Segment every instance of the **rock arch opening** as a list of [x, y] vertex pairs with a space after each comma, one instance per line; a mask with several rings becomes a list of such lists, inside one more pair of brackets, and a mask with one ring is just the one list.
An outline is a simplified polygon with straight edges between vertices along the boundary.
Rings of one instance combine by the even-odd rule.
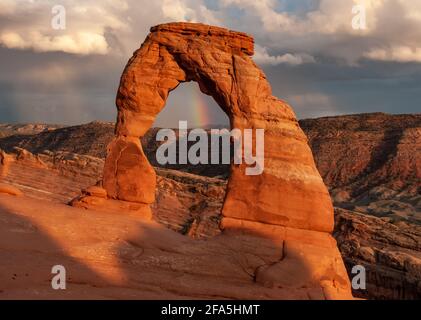
[[[150, 164], [154, 167], [157, 178], [156, 200], [151, 206], [154, 218], [160, 223], [173, 230], [195, 239], [209, 238], [219, 234], [223, 200], [225, 196], [230, 169], [230, 158], [221, 156], [222, 150], [227, 151], [232, 155], [233, 147], [222, 149], [224, 141], [215, 132], [221, 130], [230, 131], [229, 118], [211, 97], [206, 95], [201, 92], [197, 83], [193, 81], [181, 83], [170, 93], [163, 109], [157, 116], [153, 126], [142, 139], [142, 145]], [[160, 163], [158, 158], [161, 154], [158, 150], [168, 143], [168, 137], [163, 142], [159, 140], [160, 133], [166, 130], [172, 130], [175, 136], [174, 147], [170, 145], [166, 150], [166, 160], [170, 151], [175, 152], [172, 163]], [[196, 150], [193, 160], [186, 156], [187, 163], [180, 163], [180, 152], [186, 152], [189, 156], [192, 149]], [[184, 139], [179, 127], [182, 122], [186, 122], [187, 128]], [[187, 139], [190, 135], [199, 131], [203, 134], [195, 136], [193, 140]], [[214, 153], [217, 153], [219, 162], [214, 160]], [[197, 148], [199, 143], [207, 149]], [[196, 164], [196, 159], [201, 161]], [[202, 152], [206, 153], [203, 158]]]
[[[229, 118], [219, 106], [213, 101], [212, 97], [206, 96], [200, 91], [196, 82], [182, 83], [170, 93], [164, 108], [158, 115], [152, 127], [142, 139], [142, 144], [144, 147], [147, 158], [153, 167], [157, 167], [176, 170], [211, 178], [228, 179], [230, 170], [230, 162], [221, 156], [223, 141], [215, 132], [222, 130], [222, 132], [229, 131], [230, 127]], [[157, 158], [160, 154], [159, 149], [169, 142], [166, 136], [165, 141], [159, 140], [160, 132], [170, 130], [174, 132], [175, 138], [174, 145], [165, 150], [166, 161], [169, 157], [167, 153], [171, 151], [176, 153], [170, 160], [164, 163], [160, 162]], [[187, 163], [180, 163], [180, 151], [187, 152], [188, 156], [193, 150], [194, 147], [196, 151], [194, 159], [186, 157]], [[184, 122], [188, 126], [183, 140], [183, 133], [180, 127]], [[193, 133], [199, 130], [203, 130], [204, 138], [202, 135], [191, 138]], [[206, 150], [201, 150], [204, 148], [198, 148], [199, 143], [206, 145]], [[218, 153], [218, 162], [211, 157], [215, 158], [214, 153]], [[232, 156], [232, 147], [229, 151]]]
[[164, 108], [158, 114], [152, 127], [167, 128], [177, 128], [180, 120], [188, 121], [189, 128], [202, 128], [206, 129], [211, 128], [230, 128], [229, 118], [225, 112], [221, 109], [211, 96], [206, 95], [201, 92], [198, 84], [194, 81], [184, 82], [179, 84], [177, 88], [173, 89], [169, 95]]

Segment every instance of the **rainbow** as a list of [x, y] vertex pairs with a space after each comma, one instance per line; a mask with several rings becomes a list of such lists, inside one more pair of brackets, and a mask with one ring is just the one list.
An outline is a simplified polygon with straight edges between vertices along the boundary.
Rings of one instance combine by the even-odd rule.
[[193, 110], [193, 114], [192, 117], [193, 123], [189, 124], [189, 126], [196, 127], [203, 127], [207, 125], [211, 124], [212, 117], [210, 111], [210, 107], [207, 102], [204, 94], [198, 88], [194, 88], [193, 90], [191, 102], [191, 110]]

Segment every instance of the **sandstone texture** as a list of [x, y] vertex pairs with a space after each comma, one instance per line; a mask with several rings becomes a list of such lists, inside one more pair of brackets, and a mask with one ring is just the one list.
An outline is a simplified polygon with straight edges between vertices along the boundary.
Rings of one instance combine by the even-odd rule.
[[8, 160], [8, 172], [1, 180], [1, 182], [19, 189], [26, 195], [36, 199], [52, 201], [58, 203], [66, 203], [80, 195], [82, 190], [96, 184], [102, 177], [102, 171], [104, 160], [87, 155], [80, 155], [72, 153], [60, 151], [55, 152], [49, 151], [45, 151], [35, 155], [26, 150], [16, 147], [12, 153], [7, 154]]
[[[222, 210], [221, 229], [246, 235], [251, 234], [268, 238], [279, 244], [285, 258], [267, 268], [261, 268], [256, 280], [260, 285], [286, 289], [290, 286], [317, 286], [329, 288], [328, 298], [351, 298], [349, 281], [335, 241], [330, 234], [333, 230], [333, 208], [328, 191], [316, 168], [307, 140], [291, 108], [284, 102], [271, 95], [271, 88], [263, 73], [252, 60], [253, 50], [253, 39], [245, 34], [207, 25], [187, 23], [171, 23], [153, 27], [145, 41], [128, 62], [122, 75], [116, 101], [118, 113], [114, 139], [108, 144], [103, 176], [102, 185], [110, 199], [148, 206], [155, 201], [156, 175], [143, 150], [140, 140], [147, 133], [159, 112], [163, 109], [169, 93], [184, 81], [196, 81], [203, 93], [212, 96], [229, 117], [232, 127], [236, 129], [264, 129], [264, 172], [259, 175], [246, 175], [246, 164], [232, 165]], [[305, 270], [309, 277], [304, 276], [298, 283], [284, 282], [279, 278], [289, 274], [295, 282]], [[87, 199], [81, 198], [73, 205], [78, 205]]]
[[[9, 156], [12, 160], [7, 181], [24, 189], [26, 194], [16, 201], [10, 196], [0, 195], [0, 298], [51, 299], [89, 298], [164, 299], [327, 299], [350, 298], [349, 291], [341, 288], [346, 287], [348, 279], [339, 276], [345, 272], [342, 260], [331, 249], [335, 242], [327, 233], [294, 229], [288, 230], [281, 236], [276, 232], [267, 238], [247, 231], [239, 232], [232, 230], [222, 234], [219, 228], [220, 214], [225, 193], [226, 180], [202, 177], [166, 169], [157, 169], [158, 174], [156, 196], [158, 200], [152, 207], [155, 222], [129, 207], [124, 213], [120, 205], [125, 202], [105, 199], [106, 193], [98, 184], [92, 187], [94, 181], [100, 180], [104, 161], [93, 157], [62, 152], [46, 152], [36, 155], [18, 148]], [[51, 290], [51, 266], [58, 263], [65, 265], [68, 275], [67, 290], [61, 291]], [[73, 207], [64, 204], [82, 189], [85, 195], [108, 202], [106, 206], [97, 203]]]
[[6, 194], [14, 196], [21, 196], [23, 193], [17, 188], [13, 186], [7, 184], [1, 183], [0, 184], [0, 193]]
[[392, 115], [376, 113], [305, 120], [299, 122], [308, 136], [318, 168], [325, 182], [329, 187], [335, 206], [384, 218], [392, 222], [404, 221], [421, 225], [421, 115]]
[[[16, 202], [13, 197], [0, 194], [0, 299], [7, 299], [206, 299], [326, 299], [339, 296], [329, 280], [321, 286], [311, 282], [324, 267], [309, 270], [305, 269], [306, 261], [299, 258], [300, 248], [281, 249], [283, 243], [250, 235], [219, 235], [207, 240], [195, 240], [175, 232], [155, 222], [136, 216], [113, 212], [89, 211], [56, 203], [30, 198], [23, 198]], [[255, 279], [256, 269], [261, 275], [265, 265], [273, 267], [282, 260], [289, 265], [295, 264], [301, 267], [286, 279], [268, 276], [257, 283]], [[67, 281], [66, 290], [52, 290], [51, 285], [51, 267], [59, 263], [66, 267]], [[302, 279], [308, 279], [306, 288], [295, 286]], [[284, 252], [291, 252], [291, 257], [286, 256]], [[296, 277], [297, 282], [291, 280]]]
[[[212, 96], [229, 117], [233, 128], [265, 129], [265, 168], [263, 174], [255, 176], [245, 176], [245, 164], [232, 166], [222, 215], [231, 220], [252, 221], [264, 224], [318, 231], [327, 233], [333, 231], [333, 209], [328, 192], [316, 168], [306, 137], [300, 128], [292, 109], [284, 102], [272, 96], [271, 88], [263, 73], [252, 60], [253, 50], [253, 39], [245, 34], [207, 25], [187, 23], [171, 23], [154, 27], [142, 45], [128, 62], [122, 76], [116, 100], [118, 110], [116, 137], [109, 145], [104, 169], [103, 186], [111, 198], [127, 201], [153, 204], [155, 174], [146, 157], [139, 142], [139, 138], [144, 136], [165, 104], [168, 94], [182, 82], [196, 81], [203, 93]], [[134, 175], [140, 178], [134, 180]]]
[[9, 158], [7, 154], [7, 153], [2, 150], [0, 150], [0, 178], [7, 176], [9, 168], [10, 162]]
[[[55, 129], [46, 125], [0, 126], [0, 147], [8, 151], [0, 153], [0, 189], [8, 191], [0, 195], [0, 276], [0, 293], [1, 297], [58, 298], [48, 287], [50, 265], [58, 258], [72, 266], [71, 291], [60, 297], [135, 298], [267, 298], [334, 299], [351, 297], [347, 274], [357, 263], [367, 268], [367, 291], [353, 291], [354, 296], [372, 299], [419, 299], [421, 294], [421, 232], [420, 157], [421, 115], [368, 114], [304, 120], [298, 122], [308, 137], [308, 143], [288, 105], [272, 96], [264, 75], [251, 60], [253, 44], [249, 36], [223, 29], [195, 24], [168, 24], [153, 28], [146, 41], [129, 62], [123, 74], [117, 98], [119, 113], [115, 136], [113, 124], [96, 122], [86, 125]], [[171, 168], [206, 175], [202, 177], [189, 173], [154, 167], [156, 129], [148, 130], [156, 115], [164, 106], [168, 93], [183, 81], [197, 81], [203, 93], [213, 96], [230, 118], [233, 128], [265, 128], [265, 174], [257, 177], [244, 176], [244, 166], [232, 166], [230, 175], [226, 167], [177, 167]], [[316, 166], [329, 189], [336, 208], [334, 235], [345, 263], [346, 271], [329, 231], [334, 227], [331, 203]], [[307, 144], [311, 145], [316, 165]], [[209, 50], [200, 49], [205, 43]], [[74, 208], [63, 205], [70, 202]]]
[[[359, 264], [365, 266], [367, 271], [367, 291], [355, 290], [353, 296], [371, 299], [419, 299], [421, 295], [419, 249], [421, 227], [417, 218], [420, 214], [419, 201], [420, 191], [416, 187], [420, 179], [400, 178], [399, 172], [416, 172], [416, 161], [419, 157], [419, 141], [416, 135], [411, 139], [392, 139], [401, 151], [393, 152], [392, 144], [382, 142], [388, 128], [400, 128], [403, 132], [421, 130], [421, 115], [362, 114], [358, 115], [331, 117], [299, 121], [308, 136], [316, 162], [332, 193], [335, 204], [335, 230], [334, 234], [350, 277], [352, 266]], [[44, 151], [35, 155], [28, 155], [10, 163], [9, 176], [5, 176], [5, 183], [20, 189], [29, 197], [59, 203], [66, 203], [79, 196], [82, 189], [87, 189], [102, 179], [103, 160], [91, 156], [105, 157], [105, 151], [96, 146], [83, 155], [69, 152], [79, 150], [81, 145], [96, 145], [95, 139], [109, 143], [114, 136], [114, 125], [96, 122], [88, 124], [25, 136], [11, 136], [0, 140], [0, 148], [7, 146], [13, 160], [23, 151], [13, 147], [12, 141], [21, 141], [31, 150], [45, 150], [49, 145], [52, 151]], [[219, 178], [229, 176], [226, 167], [182, 166], [175, 168], [205, 175], [199, 176], [184, 172], [155, 167], [157, 178], [156, 200], [151, 206], [154, 220], [175, 231], [194, 239], [208, 239], [220, 234], [221, 212], [227, 181]], [[360, 171], [371, 172], [369, 165], [372, 152], [381, 152], [383, 147], [386, 160], [382, 170], [375, 170], [384, 178], [371, 180], [374, 175], [354, 174], [352, 164], [360, 166]], [[143, 148], [151, 164], [156, 165], [153, 161], [157, 145], [155, 139], [156, 129], [148, 131], [142, 140]], [[346, 145], [354, 151], [346, 154], [342, 145]], [[355, 191], [366, 185], [370, 186], [365, 192]], [[348, 183], [347, 175], [353, 176], [354, 183]], [[78, 136], [78, 140], [71, 140], [69, 134]], [[409, 160], [401, 161], [394, 159], [404, 156]], [[326, 177], [341, 177], [342, 183], [337, 180]], [[37, 156], [43, 161], [43, 167], [36, 160]], [[409, 166], [410, 170], [404, 170], [400, 165]], [[405, 188], [398, 187], [404, 181]], [[121, 201], [112, 205], [121, 206]]]
[[353, 294], [361, 298], [378, 299], [421, 299], [421, 228], [415, 224], [404, 222], [393, 224], [384, 219], [348, 210], [337, 208], [335, 218], [336, 222], [335, 235], [348, 270], [357, 264], [366, 267], [367, 277], [367, 290], [356, 290]]

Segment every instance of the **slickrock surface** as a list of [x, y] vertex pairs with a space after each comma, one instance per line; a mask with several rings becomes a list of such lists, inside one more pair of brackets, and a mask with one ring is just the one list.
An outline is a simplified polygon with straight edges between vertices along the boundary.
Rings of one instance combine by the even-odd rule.
[[329, 188], [336, 208], [336, 222], [335, 235], [349, 273], [354, 265], [360, 264], [366, 267], [368, 287], [367, 292], [355, 291], [354, 296], [379, 299], [421, 299], [421, 293], [421, 246], [421, 115], [392, 115], [375, 113], [368, 114], [321, 118], [300, 121], [301, 126], [308, 136], [317, 165], [325, 182]]
[[[13, 196], [0, 195], [0, 298], [50, 299], [87, 298], [110, 299], [259, 299], [326, 299], [335, 295], [327, 280], [323, 288], [316, 282], [309, 281], [316, 276], [314, 268], [308, 268], [310, 261], [300, 258], [300, 248], [283, 248], [282, 241], [270, 240], [250, 235], [230, 234], [219, 235], [209, 240], [195, 240], [172, 231], [159, 224], [141, 219], [137, 216], [86, 210], [55, 203], [28, 198], [18, 201]], [[277, 278], [277, 283], [258, 284], [255, 279], [256, 271], [276, 264], [280, 261], [288, 265], [296, 265], [296, 271]], [[52, 290], [51, 285], [51, 267], [58, 264], [65, 266], [68, 281], [66, 290]], [[297, 287], [305, 278], [307, 287]], [[328, 266], [320, 266], [319, 272]], [[312, 246], [303, 243], [303, 247]]]
[[[8, 172], [1, 181], [9, 188], [20, 189], [27, 197], [64, 204], [68, 203], [81, 194], [82, 189], [94, 196], [102, 198], [101, 188], [93, 187], [101, 178], [104, 160], [88, 156], [59, 151], [55, 152], [46, 152], [36, 155], [16, 147], [13, 153], [7, 155], [10, 159]], [[182, 234], [188, 235], [193, 238], [208, 238], [220, 233], [219, 225], [223, 200], [225, 196], [226, 180], [204, 177], [172, 170], [156, 168], [158, 174], [157, 178], [156, 201], [152, 206], [152, 211], [155, 219], [165, 226]]]
[[[332, 239], [323, 233], [288, 230], [286, 234], [263, 238], [252, 233], [230, 231], [222, 235], [218, 227], [225, 188], [225, 181], [168, 170], [158, 169], [159, 176], [157, 196], [158, 206], [154, 208], [154, 215], [159, 224], [136, 214], [123, 214], [119, 211], [88, 210], [67, 206], [59, 200], [67, 201], [65, 195], [82, 189], [99, 197], [104, 196], [100, 188], [89, 187], [92, 183], [81, 178], [89, 176], [92, 182], [100, 176], [102, 160], [86, 156], [60, 152], [35, 155], [18, 148], [11, 156], [10, 171], [14, 177], [7, 183], [25, 186], [25, 193], [17, 202], [13, 196], [0, 194], [0, 298], [26, 298], [31, 299], [54, 298], [108, 298], [147, 299], [155, 298], [264, 299], [322, 299], [349, 298], [349, 293], [341, 288], [347, 285], [347, 279], [337, 276], [344, 264], [331, 255]], [[68, 283], [65, 291], [51, 290], [51, 266], [59, 264], [66, 266]], [[43, 174], [36, 179], [28, 179], [34, 172]], [[74, 184], [67, 178], [77, 171], [81, 176], [73, 175]], [[280, 268], [279, 264], [284, 264], [286, 268]], [[320, 281], [320, 274], [325, 277]]]
[[47, 200], [62, 203], [66, 203], [75, 197], [79, 195], [81, 190], [89, 186], [94, 184], [100, 179], [104, 160], [85, 155], [80, 155], [61, 151], [55, 152], [48, 151], [35, 155], [24, 149], [16, 147], [13, 153], [9, 154], [9, 163], [8, 174], [3, 177], [1, 181], [19, 189], [25, 194], [34, 198]]
[[[419, 226], [401, 222], [393, 224], [384, 218], [377, 218], [364, 214], [336, 208], [336, 225], [334, 234], [349, 272], [354, 265], [360, 264], [367, 267], [368, 291], [355, 291], [354, 295], [367, 298], [377, 298], [398, 299], [419, 298], [421, 293], [419, 269], [421, 265], [419, 260], [421, 239]], [[195, 239], [208, 239], [220, 234], [219, 224], [223, 199], [225, 195], [226, 181], [193, 175], [177, 171], [157, 168], [157, 181], [156, 202], [152, 207], [154, 219], [164, 226]], [[56, 160], [55, 165], [62, 169], [54, 168], [54, 159], [63, 159], [63, 152], [51, 153], [38, 156], [48, 165], [40, 167], [30, 154], [10, 164], [14, 179], [6, 179], [7, 183], [13, 186], [19, 185], [28, 197], [61, 203], [67, 203], [74, 196], [100, 179], [103, 160], [99, 159], [96, 173], [91, 166], [83, 167], [74, 160], [64, 162]], [[90, 179], [83, 180], [74, 175], [71, 181], [68, 176], [77, 171], [82, 176], [90, 176]], [[83, 155], [68, 155], [67, 158], [84, 159]], [[32, 180], [27, 178], [33, 176]]]

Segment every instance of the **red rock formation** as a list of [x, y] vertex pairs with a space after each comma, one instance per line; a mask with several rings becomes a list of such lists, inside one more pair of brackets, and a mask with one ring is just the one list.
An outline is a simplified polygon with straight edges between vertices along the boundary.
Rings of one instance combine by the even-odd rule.
[[419, 155], [421, 151], [421, 114], [405, 115], [392, 115], [381, 113], [372, 113], [302, 120], [300, 124], [307, 135], [316, 160], [317, 166], [325, 182], [332, 190], [337, 188], [346, 189], [350, 192], [352, 197], [357, 197], [371, 188], [380, 185], [400, 192], [408, 188], [408, 194], [414, 195], [421, 186], [421, 159]]
[[153, 27], [145, 41], [129, 61], [122, 75], [116, 101], [118, 112], [115, 139], [109, 144], [103, 177], [103, 186], [110, 198], [143, 204], [147, 208], [155, 199], [155, 174], [142, 149], [139, 138], [144, 136], [165, 104], [168, 94], [184, 81], [197, 81], [202, 92], [213, 97], [230, 118], [231, 126], [238, 129], [265, 129], [265, 167], [262, 175], [250, 176], [245, 174], [246, 165], [232, 165], [223, 210], [222, 228], [236, 232], [255, 233], [281, 243], [284, 255], [280, 261], [259, 270], [256, 280], [262, 285], [279, 288], [304, 285], [321, 287], [328, 298], [350, 297], [349, 283], [344, 266], [335, 242], [330, 233], [333, 229], [333, 207], [327, 190], [316, 168], [306, 137], [300, 128], [292, 109], [284, 102], [271, 95], [271, 88], [263, 73], [252, 60], [253, 50], [253, 39], [245, 34], [207, 25], [186, 23], [171, 23]]
[[0, 150], [0, 178], [1, 178], [7, 175], [9, 167], [9, 160], [7, 154], [2, 150]]
[[[285, 103], [272, 96], [270, 86], [264, 74], [252, 61], [253, 39], [245, 34], [200, 24], [172, 23], [154, 27], [141, 47], [129, 61], [122, 75], [117, 97], [118, 117], [116, 128], [117, 137], [110, 145], [104, 171], [104, 186], [111, 198], [148, 204], [154, 202], [154, 173], [147, 160], [138, 141], [147, 131], [164, 105], [170, 91], [176, 88], [182, 81], [197, 81], [203, 93], [211, 95], [228, 115], [234, 128], [255, 128], [265, 129], [265, 170], [261, 176], [248, 176], [244, 174], [245, 165], [232, 166], [223, 213], [230, 220], [224, 225], [241, 224], [241, 220], [327, 232], [331, 232], [333, 228], [333, 210], [327, 190], [315, 166], [310, 149], [291, 108]], [[136, 183], [133, 175], [139, 176]]]
[[336, 223], [335, 236], [345, 261], [349, 273], [354, 265], [362, 265], [366, 268], [367, 276], [367, 290], [355, 290], [353, 294], [361, 298], [389, 300], [393, 299], [416, 300], [421, 299], [421, 229], [419, 225], [403, 222], [393, 224], [381, 218], [337, 208], [335, 219]]

